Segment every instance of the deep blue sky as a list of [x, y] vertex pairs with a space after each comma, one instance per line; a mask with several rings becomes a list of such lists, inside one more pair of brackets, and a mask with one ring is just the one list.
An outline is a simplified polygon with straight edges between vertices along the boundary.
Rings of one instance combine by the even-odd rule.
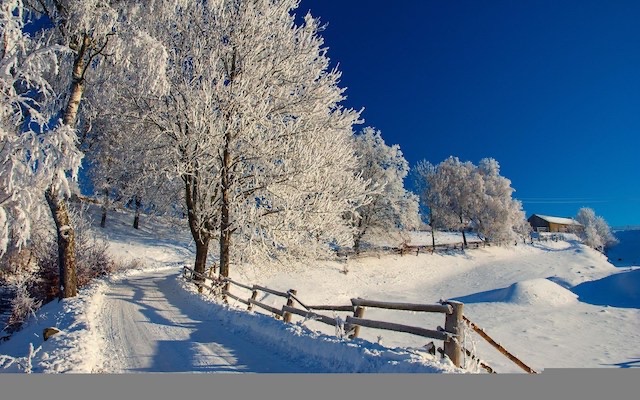
[[580, 207], [591, 207], [613, 226], [640, 225], [640, 161], [638, 157], [640, 125], [640, 1], [543, 0], [539, 1], [415, 0], [302, 0], [297, 15], [309, 11], [328, 25], [323, 34], [329, 57], [343, 72], [341, 86], [347, 87], [345, 106], [364, 109], [365, 124], [380, 129], [387, 144], [398, 144], [412, 167], [421, 158], [437, 163], [451, 155], [477, 163], [482, 157], [493, 157], [500, 163], [502, 175], [511, 179], [515, 197], [523, 201], [527, 217], [533, 213], [574, 217]]

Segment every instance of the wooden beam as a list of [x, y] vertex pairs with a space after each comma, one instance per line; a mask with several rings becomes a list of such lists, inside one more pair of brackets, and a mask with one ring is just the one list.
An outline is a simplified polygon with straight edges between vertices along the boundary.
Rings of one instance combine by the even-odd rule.
[[275, 314], [281, 317], [282, 317], [283, 313], [283, 311], [274, 307], [268, 305], [252, 299], [249, 299], [248, 302], [252, 304], [262, 308]]
[[364, 319], [355, 317], [347, 316], [346, 319], [347, 324], [367, 327], [377, 329], [387, 330], [399, 332], [403, 332], [438, 340], [442, 340], [446, 342], [450, 340], [450, 335], [444, 332], [417, 327], [388, 322]]
[[294, 301], [292, 297], [293, 295], [294, 297], [297, 292], [297, 291], [293, 289], [288, 290], [289, 296], [287, 300], [286, 306], [283, 307], [283, 319], [285, 323], [289, 323], [291, 322], [291, 318], [292, 316], [290, 312], [285, 311], [285, 307], [292, 308], [293, 306], [293, 301]]
[[434, 304], [417, 304], [407, 303], [389, 302], [369, 300], [357, 298], [358, 299], [351, 299], [352, 305], [357, 306], [380, 308], [387, 309], [412, 311], [429, 312], [451, 314], [453, 311], [452, 307], [448, 305]]
[[[352, 332], [349, 336], [350, 339], [357, 338], [359, 334], [360, 329], [360, 325], [354, 324], [349, 323], [349, 316], [348, 316], [346, 321], [348, 322], [345, 325], [345, 331], [350, 332]], [[364, 316], [365, 308], [366, 307], [358, 306], [355, 309], [354, 314], [354, 318], [356, 319], [360, 319]]]
[[253, 287], [240, 283], [229, 278], [223, 278], [224, 281], [228, 282], [237, 286], [251, 291], [252, 289], [253, 291]]
[[312, 306], [308, 306], [309, 309], [314, 310], [319, 310], [338, 311], [353, 312], [354, 310], [354, 306], [352, 305], [339, 306], [327, 305], [314, 305]]
[[253, 287], [249, 290], [258, 290], [275, 295], [281, 297], [288, 298], [290, 294], [283, 292], [277, 291], [272, 289], [257, 285], [253, 285]]
[[291, 299], [293, 299], [294, 300], [304, 308], [309, 311], [310, 307], [301, 302], [297, 296], [297, 292], [291, 293], [291, 290], [289, 294], [289, 295]]
[[525, 364], [490, 337], [486, 332], [471, 321], [467, 317], [463, 316], [463, 320], [468, 323], [470, 327], [490, 344], [522, 369], [531, 374], [537, 374], [537, 372], [530, 367]]
[[464, 353], [465, 352], [467, 356], [471, 357], [472, 361], [473, 361], [477, 362], [479, 366], [486, 370], [488, 373], [495, 374], [496, 372], [488, 365], [483, 362], [474, 355], [473, 355], [469, 349], [463, 348]]
[[229, 291], [225, 290], [224, 289], [222, 293], [227, 296], [248, 306], [250, 306], [250, 304], [249, 300], [246, 300], [239, 297], [230, 293]]
[[299, 309], [284, 305], [282, 311], [301, 316], [305, 318], [317, 320], [331, 326], [336, 326], [336, 319], [309, 311]]
[[458, 367], [462, 367], [462, 344], [464, 341], [464, 330], [462, 329], [463, 303], [455, 301], [451, 301], [443, 304], [450, 305], [453, 309], [453, 313], [449, 314], [446, 314], [445, 321], [445, 331], [454, 337], [456, 339], [444, 343], [444, 351], [454, 365]]

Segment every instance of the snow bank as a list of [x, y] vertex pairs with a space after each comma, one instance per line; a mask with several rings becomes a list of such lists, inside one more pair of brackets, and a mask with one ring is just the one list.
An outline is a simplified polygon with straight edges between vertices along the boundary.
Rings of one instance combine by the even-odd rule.
[[501, 302], [520, 305], [554, 307], [577, 303], [577, 295], [552, 280], [541, 278], [537, 278], [517, 282], [505, 288], [492, 290], [455, 298], [455, 300], [468, 304], [481, 303]]
[[[100, 309], [102, 293], [106, 285], [105, 281], [100, 280], [79, 291], [78, 296], [60, 301], [54, 300], [44, 306], [24, 324], [22, 329], [12, 335], [11, 339], [0, 345], [0, 354], [16, 359], [22, 359], [15, 363], [5, 362], [5, 365], [0, 365], [0, 372], [24, 372], [30, 344], [35, 348], [36, 354], [31, 360], [31, 372], [38, 373], [91, 373], [100, 357], [100, 339], [97, 335], [93, 322]], [[42, 336], [43, 330], [48, 327], [53, 327], [61, 331], [52, 336], [45, 342]]]
[[533, 279], [515, 283], [507, 289], [507, 294], [504, 301], [510, 303], [521, 305], [528, 305], [549, 306], [551, 307], [577, 303], [577, 296], [569, 290], [547, 279]]
[[397, 348], [390, 348], [360, 339], [349, 340], [312, 331], [301, 323], [286, 324], [267, 315], [236, 309], [227, 305], [222, 305], [197, 293], [196, 287], [178, 276], [176, 281], [185, 291], [185, 295], [191, 296], [193, 306], [202, 307], [215, 314], [221, 320], [225, 327], [266, 346], [287, 358], [301, 361], [311, 366], [317, 366], [335, 373], [464, 373], [465, 371], [454, 366], [447, 360], [443, 362], [439, 358], [419, 349]]

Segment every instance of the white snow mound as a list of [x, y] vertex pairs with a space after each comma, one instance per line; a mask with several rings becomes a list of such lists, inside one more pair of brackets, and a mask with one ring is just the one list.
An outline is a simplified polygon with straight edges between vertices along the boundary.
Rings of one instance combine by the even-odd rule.
[[578, 302], [578, 296], [569, 290], [561, 286], [556, 283], [544, 278], [538, 278], [515, 283], [510, 286], [505, 297], [505, 302], [522, 305], [534, 305], [559, 306]]

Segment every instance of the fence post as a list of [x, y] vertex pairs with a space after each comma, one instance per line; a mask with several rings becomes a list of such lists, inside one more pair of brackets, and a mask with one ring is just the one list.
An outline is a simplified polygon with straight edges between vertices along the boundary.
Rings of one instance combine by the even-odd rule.
[[[357, 306], [354, 312], [354, 318], [362, 318], [364, 315], [365, 308], [361, 306]], [[353, 333], [348, 337], [351, 339], [357, 338], [359, 334], [360, 329], [360, 325], [355, 325]]]
[[[289, 294], [286, 305], [290, 307], [293, 307], [293, 300], [291, 296], [292, 295], [296, 296], [297, 292], [297, 291], [291, 288], [288, 292]], [[290, 323], [291, 321], [292, 314], [286, 311], [283, 315], [283, 319], [285, 323]]]
[[[258, 293], [258, 291], [257, 290], [253, 290], [251, 298], [251, 300], [256, 300]], [[251, 311], [253, 307], [253, 305], [250, 301], [248, 307], [248, 311]]]
[[228, 305], [228, 301], [227, 296], [225, 292], [228, 292], [230, 287], [230, 283], [229, 281], [225, 281], [225, 283], [223, 287], [223, 293], [222, 291], [223, 298], [223, 302]]
[[463, 303], [455, 301], [448, 301], [443, 303], [451, 306], [453, 310], [452, 314], [446, 314], [445, 321], [445, 331], [454, 335], [454, 337], [450, 340], [444, 343], [444, 352], [456, 367], [462, 367], [462, 347], [464, 331], [462, 324], [463, 324]]

